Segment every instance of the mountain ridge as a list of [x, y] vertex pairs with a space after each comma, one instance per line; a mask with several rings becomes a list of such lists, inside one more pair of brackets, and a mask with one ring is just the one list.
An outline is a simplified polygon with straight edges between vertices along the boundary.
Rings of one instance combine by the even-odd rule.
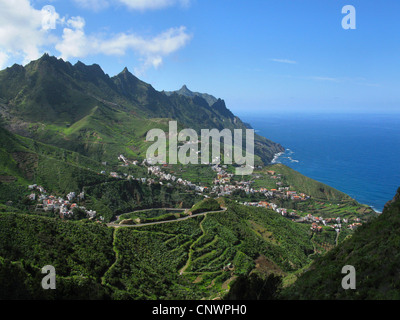
[[[247, 129], [246, 125], [227, 108], [223, 100], [217, 98], [212, 106], [202, 97], [198, 95], [191, 97], [178, 94], [167, 95], [154, 89], [151, 85], [137, 78], [126, 68], [116, 76], [110, 77], [96, 64], [88, 66], [79, 61], [75, 65], [45, 54], [40, 59], [28, 63], [25, 67], [16, 65], [0, 71], [0, 110], [3, 126], [12, 132], [16, 133], [90, 156], [94, 154], [97, 160], [109, 160], [111, 156], [110, 148], [117, 153], [125, 153], [131, 156], [143, 156], [145, 127], [149, 129], [161, 120], [165, 124], [172, 119], [177, 121], [182, 126], [191, 128], [198, 131], [204, 128], [231, 129]], [[273, 158], [275, 154], [284, 150], [282, 146], [256, 134], [255, 153], [264, 164], [268, 164]], [[77, 127], [79, 122], [79, 128], [74, 132], [68, 128]], [[138, 151], [132, 153], [132, 148]]]
[[171, 96], [169, 95], [175, 94], [182, 95], [188, 97], [193, 97], [197, 96], [202, 98], [205, 100], [206, 100], [210, 107], [219, 100], [220, 99], [218, 99], [212, 95], [205, 93], [194, 92], [188, 89], [188, 87], [184, 84], [179, 90], [175, 91], [163, 91], [166, 95]]

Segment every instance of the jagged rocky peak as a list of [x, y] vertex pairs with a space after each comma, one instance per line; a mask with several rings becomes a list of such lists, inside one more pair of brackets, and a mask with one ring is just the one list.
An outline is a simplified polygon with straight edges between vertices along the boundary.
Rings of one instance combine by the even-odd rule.
[[[44, 53], [36, 62], [41, 63], [46, 62], [58, 64], [65, 64], [68, 63], [61, 58], [58, 58], [54, 56], [49, 55], [48, 53]], [[33, 62], [35, 62], [34, 60]]]
[[210, 107], [218, 101], [218, 99], [213, 96], [206, 93], [204, 93], [194, 92], [189, 89], [185, 83], [179, 90], [175, 91], [164, 91], [165, 94], [169, 96], [173, 94], [176, 94], [188, 97], [190, 98], [199, 97], [205, 100]]
[[184, 91], [188, 92], [193, 93], [192, 91], [188, 89], [187, 85], [184, 84], [179, 91]]
[[124, 74], [131, 74], [131, 73], [126, 66], [121, 73]]
[[87, 65], [80, 61], [78, 61], [74, 66], [76, 69], [87, 72], [91, 72], [95, 73], [99, 75], [103, 75], [105, 74], [102, 68], [97, 64]]
[[133, 79], [137, 81], [139, 81], [139, 80], [135, 75], [131, 73], [127, 67], [126, 67], [115, 77], [121, 78], [128, 79], [132, 80]]

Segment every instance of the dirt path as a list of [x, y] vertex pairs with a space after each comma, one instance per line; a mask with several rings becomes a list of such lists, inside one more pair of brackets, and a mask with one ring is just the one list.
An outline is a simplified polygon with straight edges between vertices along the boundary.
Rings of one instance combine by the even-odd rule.
[[117, 229], [113, 230], [113, 240], [112, 245], [115, 256], [115, 259], [113, 263], [107, 270], [101, 278], [101, 281], [102, 285], [106, 285], [112, 287], [110, 284], [106, 283], [106, 281], [105, 279], [107, 274], [116, 264], [118, 260], [118, 251], [116, 248], [116, 237]]
[[341, 231], [337, 232], [336, 238], [335, 243], [336, 241], [336, 246], [338, 246], [338, 243], [340, 232]]

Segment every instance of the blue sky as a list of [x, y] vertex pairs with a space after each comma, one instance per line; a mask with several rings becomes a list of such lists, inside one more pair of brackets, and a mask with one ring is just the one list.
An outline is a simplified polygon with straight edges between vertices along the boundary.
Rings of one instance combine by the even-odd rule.
[[[12, 0], [0, 3], [0, 64], [2, 68], [18, 63], [24, 64], [46, 52], [74, 63], [79, 60], [87, 64], [98, 63], [110, 77], [120, 72], [125, 66], [143, 80], [150, 83], [158, 90], [177, 90], [185, 83], [193, 91], [206, 92], [224, 99], [231, 110], [238, 113], [267, 111], [272, 112], [292, 111], [305, 112], [400, 112], [400, 82], [398, 74], [400, 70], [400, 0], [375, 1], [371, 0], [246, 0], [34, 0]], [[353, 5], [356, 10], [356, 30], [342, 29], [342, 8], [346, 5]], [[43, 30], [43, 16], [41, 10], [46, 5], [54, 6], [55, 28]]]

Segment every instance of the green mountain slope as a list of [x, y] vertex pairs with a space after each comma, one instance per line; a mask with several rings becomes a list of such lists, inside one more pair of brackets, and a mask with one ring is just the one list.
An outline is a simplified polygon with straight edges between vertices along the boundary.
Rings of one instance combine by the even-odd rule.
[[[100, 286], [101, 278], [115, 259], [112, 247], [112, 230], [95, 224], [83, 224], [79, 222], [65, 222], [53, 219], [28, 215], [0, 213], [0, 299], [103, 299], [107, 297], [106, 290]], [[41, 286], [43, 275], [40, 270], [47, 265], [52, 265], [56, 270], [57, 278], [56, 282], [57, 290], [43, 290]]]
[[[93, 209], [105, 218], [106, 222], [110, 221], [116, 214], [124, 213], [138, 209], [156, 207], [173, 207], [179, 204], [189, 208], [199, 199], [181, 188], [171, 189], [167, 186], [142, 184], [134, 180], [118, 179], [99, 173], [106, 168], [100, 163], [78, 153], [49, 145], [24, 137], [13, 134], [0, 127], [0, 210], [10, 211], [10, 207], [2, 207], [6, 203], [12, 201], [12, 208], [27, 212], [34, 212], [34, 208], [27, 199], [29, 192], [28, 185], [33, 184], [41, 185], [52, 195], [65, 197], [69, 192], [79, 193], [84, 190], [86, 197], [85, 202], [89, 209]], [[136, 168], [138, 174], [145, 176], [145, 169]]]
[[[400, 280], [399, 276], [400, 256], [400, 188], [392, 201], [388, 202], [380, 216], [356, 230], [354, 235], [326, 255], [320, 258], [313, 263], [308, 271], [299, 278], [292, 287], [287, 288], [283, 293], [283, 297], [289, 299], [391, 299], [400, 299]], [[356, 289], [343, 290], [341, 283], [346, 274], [341, 274], [341, 269], [347, 265], [354, 266], [356, 271]]]
[[[178, 121], [181, 128], [187, 127], [199, 130], [204, 128], [231, 129], [245, 129], [246, 125], [226, 108], [225, 101], [218, 99], [210, 106], [204, 97], [196, 95], [190, 97], [178, 94], [169, 95], [157, 91], [150, 85], [138, 79], [125, 68], [121, 73], [113, 77], [106, 75], [98, 65], [87, 66], [80, 62], [74, 65], [44, 54], [39, 60], [33, 61], [24, 67], [15, 65], [0, 72], [0, 116], [3, 125], [11, 131], [44, 142], [78, 152], [97, 160], [111, 161], [122, 153], [129, 157], [144, 157], [146, 148], [144, 144], [145, 135], [149, 129], [156, 128], [167, 130], [168, 121], [172, 119]], [[257, 135], [255, 144], [256, 154], [266, 165], [271, 161], [275, 153], [283, 151], [281, 146]]]
[[101, 170], [101, 165], [91, 159], [74, 152], [41, 143], [28, 138], [15, 135], [0, 127], [0, 202], [13, 201], [20, 203], [24, 203], [24, 198], [28, 192], [28, 184], [36, 184], [41, 185], [55, 193], [66, 193], [81, 190], [85, 186], [95, 185], [106, 180], [97, 173]]
[[[222, 297], [229, 291], [230, 285], [239, 276], [251, 273], [282, 276], [307, 265], [311, 260], [308, 256], [314, 251], [307, 226], [293, 223], [274, 212], [259, 208], [251, 208], [230, 204], [227, 211], [219, 213], [211, 213], [182, 221], [136, 228], [122, 228], [114, 229], [92, 223], [64, 221], [30, 215], [0, 213], [0, 282], [3, 288], [9, 288], [14, 297], [51, 299], [52, 298], [65, 299], [77, 297], [82, 299], [110, 297], [116, 299], [194, 299]], [[57, 283], [61, 289], [47, 295], [40, 288], [41, 277], [38, 270], [45, 265], [54, 265], [57, 273]], [[78, 293], [78, 289], [87, 293], [93, 289], [93, 293], [85, 297]], [[13, 287], [8, 279], [20, 279]], [[5, 292], [0, 291], [0, 297], [8, 299]], [[5, 277], [6, 272], [10, 278]]]
[[329, 186], [318, 181], [312, 179], [296, 171], [285, 165], [281, 164], [276, 164], [267, 167], [263, 169], [263, 172], [273, 171], [277, 174], [280, 174], [284, 176], [290, 186], [297, 191], [302, 192], [311, 196], [316, 199], [329, 200], [352, 200], [349, 196], [344, 193]]

